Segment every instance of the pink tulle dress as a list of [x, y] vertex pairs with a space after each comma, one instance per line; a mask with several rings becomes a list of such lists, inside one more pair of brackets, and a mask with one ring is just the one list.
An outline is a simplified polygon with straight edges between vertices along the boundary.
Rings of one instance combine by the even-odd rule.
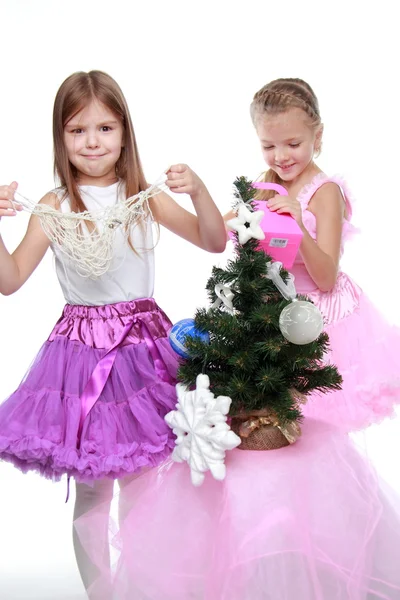
[[[393, 415], [394, 406], [400, 402], [400, 329], [388, 324], [355, 282], [343, 272], [339, 272], [335, 287], [329, 292], [321, 292], [310, 277], [299, 254], [291, 271], [295, 277], [295, 283], [297, 292], [308, 296], [320, 309], [325, 319], [325, 329], [329, 335], [331, 347], [329, 361], [336, 364], [343, 378], [342, 390], [328, 394], [311, 396], [303, 410], [303, 414], [333, 423], [349, 431], [362, 429], [387, 417]], [[321, 172], [307, 185], [301, 191], [298, 198], [302, 208], [303, 221], [312, 238], [316, 239], [316, 219], [308, 209], [309, 202], [317, 190], [326, 183], [331, 182], [336, 183], [341, 189], [346, 202], [347, 216], [343, 228], [343, 244], [356, 231], [351, 222], [352, 209], [350, 195], [345, 182], [340, 176], [329, 177]]]
[[[110, 528], [110, 540], [115, 552], [115, 560], [109, 569], [104, 567], [103, 554], [94, 535], [103, 518], [102, 506], [76, 520], [75, 526], [83, 545], [99, 569], [99, 576], [88, 593], [95, 600], [227, 600], [400, 600], [400, 502], [390, 490], [384, 490], [373, 468], [349, 438], [346, 428], [363, 426], [388, 414], [396, 374], [388, 343], [396, 339], [396, 333], [386, 326], [355, 284], [342, 273], [333, 292], [321, 295], [314, 287], [299, 261], [295, 269], [297, 288], [312, 295], [327, 317], [332, 338], [332, 354], [345, 374], [344, 392], [335, 394], [338, 403], [337, 416], [334, 410], [334, 399], [316, 398], [312, 407], [315, 417], [306, 416], [302, 426], [303, 436], [293, 445], [277, 450], [256, 452], [234, 449], [226, 455], [227, 475], [220, 483], [208, 474], [201, 488], [192, 485], [188, 466], [168, 460], [131, 483], [121, 492], [120, 503], [123, 507], [119, 521]], [[307, 226], [315, 232], [315, 220], [306, 209], [313, 192], [329, 178], [319, 175], [300, 195]], [[351, 225], [345, 224], [344, 238], [351, 232]], [[378, 354], [377, 347], [382, 356], [372, 358], [372, 350]], [[384, 391], [388, 398], [378, 404]], [[345, 194], [349, 212], [351, 207], [343, 184]], [[383, 368], [381, 373], [376, 367], [376, 360]]]

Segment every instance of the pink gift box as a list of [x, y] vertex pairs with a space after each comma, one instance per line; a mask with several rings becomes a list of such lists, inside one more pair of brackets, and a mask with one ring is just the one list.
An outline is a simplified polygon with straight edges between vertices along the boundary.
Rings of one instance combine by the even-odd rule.
[[258, 201], [254, 203], [256, 210], [260, 210], [264, 211], [264, 216], [260, 224], [261, 228], [265, 235], [265, 239], [259, 242], [259, 246], [276, 261], [280, 261], [287, 270], [292, 267], [299, 249], [303, 234], [295, 219], [289, 215], [285, 214], [278, 214], [269, 210], [264, 201]]
[[[260, 223], [261, 228], [265, 235], [265, 239], [258, 242], [260, 247], [276, 261], [281, 262], [286, 269], [290, 269], [293, 265], [303, 236], [303, 232], [293, 217], [287, 214], [280, 214], [270, 211], [264, 201], [254, 201], [255, 209], [264, 211], [264, 216]], [[262, 182], [254, 182], [253, 187], [260, 189], [271, 189], [282, 195], [287, 195], [286, 189], [278, 184]], [[233, 232], [229, 232], [230, 237], [233, 238]]]

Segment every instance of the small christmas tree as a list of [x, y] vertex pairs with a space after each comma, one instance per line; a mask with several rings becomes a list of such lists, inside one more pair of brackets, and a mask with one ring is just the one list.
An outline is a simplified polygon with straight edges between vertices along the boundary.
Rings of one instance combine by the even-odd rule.
[[[195, 324], [198, 329], [210, 333], [210, 344], [197, 337], [186, 338], [185, 345], [191, 357], [181, 363], [177, 378], [184, 384], [194, 386], [199, 372], [208, 375], [212, 392], [217, 396], [229, 396], [231, 400], [230, 415], [272, 414], [276, 424], [283, 427], [301, 420], [301, 403], [309, 393], [316, 390], [323, 393], [340, 388], [342, 379], [335, 366], [324, 364], [323, 358], [328, 348], [329, 339], [326, 333], [322, 333], [315, 341], [304, 345], [296, 345], [286, 340], [280, 329], [279, 320], [282, 311], [291, 301], [284, 298], [273, 282], [267, 275], [272, 258], [258, 248], [258, 240], [252, 238], [240, 245], [236, 232], [235, 258], [229, 261], [225, 269], [214, 267], [207, 288], [212, 307], [208, 309], [198, 309], [195, 316]], [[236, 202], [244, 203], [250, 210], [254, 210], [253, 202], [256, 191], [245, 177], [241, 177], [234, 182]], [[280, 274], [284, 282], [288, 281], [289, 273], [282, 268]]]

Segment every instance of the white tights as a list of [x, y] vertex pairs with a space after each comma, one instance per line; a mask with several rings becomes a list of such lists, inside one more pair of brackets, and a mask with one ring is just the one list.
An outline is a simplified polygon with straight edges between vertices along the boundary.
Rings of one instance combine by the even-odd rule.
[[[74, 510], [74, 521], [89, 511], [98, 510], [97, 521], [98, 526], [93, 534], [95, 539], [101, 566], [104, 567], [104, 572], [108, 574], [110, 567], [109, 541], [108, 537], [110, 508], [113, 496], [114, 480], [106, 478], [94, 482], [90, 485], [82, 483], [76, 483], [76, 498]], [[112, 600], [111, 583], [100, 580], [97, 586], [92, 584], [99, 578], [99, 568], [90, 560], [83, 547], [74, 526], [73, 531], [73, 542], [76, 559], [82, 580], [86, 590], [92, 589], [88, 593], [90, 600]], [[124, 518], [124, 503], [123, 492], [119, 499], [119, 520]], [[126, 477], [118, 482], [122, 492], [123, 488], [135, 478], [134, 475]]]

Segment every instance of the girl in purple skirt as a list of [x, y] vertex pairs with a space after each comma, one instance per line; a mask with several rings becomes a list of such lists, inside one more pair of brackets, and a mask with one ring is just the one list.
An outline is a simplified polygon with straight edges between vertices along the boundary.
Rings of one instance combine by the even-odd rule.
[[[16, 193], [17, 183], [0, 187], [0, 216], [14, 216], [22, 207], [30, 208], [32, 214], [25, 237], [11, 256], [0, 238], [0, 292], [7, 296], [18, 290], [35, 270], [50, 245], [55, 256], [57, 276], [67, 303], [61, 316], [18, 389], [0, 407], [0, 457], [25, 472], [32, 470], [57, 481], [65, 474], [76, 479], [76, 500], [74, 519], [112, 499], [114, 479], [118, 479], [122, 487], [141, 471], [159, 464], [169, 455], [174, 445], [173, 434], [163, 418], [176, 404], [175, 379], [177, 361], [167, 339], [172, 324], [153, 299], [154, 273], [154, 246], [151, 224], [158, 223], [196, 245], [210, 252], [223, 252], [227, 236], [222, 218], [202, 181], [187, 165], [175, 165], [168, 170], [166, 184], [172, 191], [190, 194], [197, 216], [187, 212], [158, 187], [149, 188], [143, 173], [128, 107], [119, 86], [111, 77], [100, 71], [74, 73], [63, 82], [56, 96], [53, 115], [54, 167], [61, 186], [45, 195], [38, 205], [32, 206]], [[86, 556], [78, 538], [74, 536], [75, 553], [86, 589], [96, 577], [96, 569]], [[109, 561], [107, 535], [108, 515], [104, 513], [103, 528], [96, 531], [99, 551]], [[102, 597], [109, 598], [107, 590], [101, 589]]]

